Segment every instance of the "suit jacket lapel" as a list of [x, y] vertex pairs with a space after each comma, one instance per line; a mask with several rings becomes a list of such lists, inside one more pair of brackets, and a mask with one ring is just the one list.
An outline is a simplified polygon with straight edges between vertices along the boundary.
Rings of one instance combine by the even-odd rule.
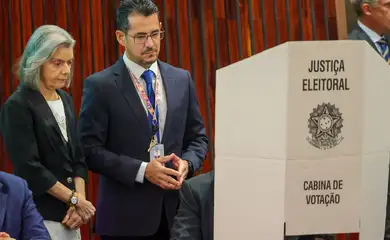
[[390, 48], [390, 36], [387, 35], [384, 37], [386, 41], [389, 48]]
[[38, 113], [40, 117], [42, 117], [46, 124], [49, 125], [53, 126], [54, 129], [60, 138], [62, 138], [62, 135], [60, 129], [52, 112], [46, 101], [40, 92], [38, 91], [33, 90], [26, 87], [22, 86], [23, 89], [28, 92], [29, 96], [29, 99], [32, 104], [37, 110]]
[[125, 97], [128, 103], [131, 110], [135, 115], [141, 130], [145, 132], [141, 134], [149, 138], [151, 137], [151, 131], [146, 113], [138, 94], [138, 93], [131, 79], [127, 68], [126, 67], [122, 58], [120, 58], [117, 62], [114, 69], [114, 73], [116, 76], [115, 80], [118, 87]]
[[172, 121], [172, 104], [175, 100], [174, 99], [175, 95], [174, 93], [175, 89], [176, 79], [172, 78], [167, 68], [167, 65], [160, 61], [158, 61], [159, 68], [161, 75], [165, 91], [167, 102], [167, 112], [165, 122], [163, 137], [161, 141], [164, 143], [167, 138], [169, 131], [168, 131]]
[[381, 54], [378, 50], [376, 45], [375, 44], [367, 34], [358, 26], [357, 27], [358, 31], [359, 29], [359, 33], [357, 34], [359, 39], [367, 41], [376, 52], [381, 55]]
[[[52, 141], [49, 141], [52, 145], [54, 149], [59, 149], [65, 156], [69, 156], [69, 154], [66, 142], [62, 135], [61, 131], [57, 122], [48, 104], [40, 92], [30, 89], [26, 87], [22, 86], [23, 90], [28, 92], [28, 98], [37, 111], [38, 115], [42, 118], [46, 126], [50, 127], [55, 131], [55, 136], [48, 136], [51, 137], [55, 137], [64, 144], [56, 144]], [[64, 98], [62, 98], [63, 103], [66, 110], [66, 102]], [[50, 135], [50, 131], [46, 132]], [[67, 126], [69, 121], [67, 119]], [[69, 113], [66, 117], [68, 118]]]
[[1, 229], [4, 223], [5, 216], [7, 205], [7, 201], [8, 195], [2, 192], [2, 189], [3, 185], [4, 184], [0, 183], [0, 229]]

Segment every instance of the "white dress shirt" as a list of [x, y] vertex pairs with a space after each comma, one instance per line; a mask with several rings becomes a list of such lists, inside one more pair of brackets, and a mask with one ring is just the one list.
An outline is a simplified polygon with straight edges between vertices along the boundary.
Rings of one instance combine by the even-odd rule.
[[[159, 126], [160, 140], [162, 139], [164, 130], [167, 110], [167, 103], [165, 89], [159, 69], [157, 61], [151, 65], [149, 69], [154, 73], [153, 77], [152, 86], [154, 91], [156, 91], [155, 87], [156, 83], [157, 75], [159, 78], [158, 93], [160, 97], [159, 101], [157, 103], [157, 95], [156, 98], [156, 104], [158, 105], [159, 121]], [[127, 68], [139, 81], [146, 91], [146, 84], [145, 80], [140, 77], [146, 69], [134, 62], [129, 59], [125, 53], [123, 57], [124, 62]], [[142, 162], [138, 172], [135, 180], [140, 183], [144, 183], [144, 178], [147, 162]], [[145, 104], [136, 86], [134, 85], [136, 89], [139, 96], [141, 102], [144, 107], [146, 115], [149, 115]]]
[[369, 37], [375, 44], [380, 54], [382, 51], [380, 45], [377, 43], [382, 37], [374, 31], [369, 28], [362, 23], [362, 22], [358, 20], [358, 25]]

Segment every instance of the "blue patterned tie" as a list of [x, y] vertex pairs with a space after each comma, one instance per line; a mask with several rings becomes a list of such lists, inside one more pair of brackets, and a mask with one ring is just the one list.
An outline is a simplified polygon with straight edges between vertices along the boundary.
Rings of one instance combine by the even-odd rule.
[[390, 56], [389, 47], [385, 39], [382, 37], [378, 42], [377, 40], [377, 44], [380, 46], [381, 52], [382, 57], [390, 64]]
[[149, 70], [147, 70], [140, 76], [145, 80], [146, 84], [146, 88], [148, 97], [150, 102], [153, 107], [155, 107], [155, 94], [153, 90], [152, 84], [153, 80], [153, 75], [154, 75], [153, 71]]

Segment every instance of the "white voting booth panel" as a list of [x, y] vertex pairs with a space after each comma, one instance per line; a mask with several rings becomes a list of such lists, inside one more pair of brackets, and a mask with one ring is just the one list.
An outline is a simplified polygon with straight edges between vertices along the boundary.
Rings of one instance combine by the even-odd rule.
[[217, 71], [216, 97], [215, 186], [214, 240], [256, 239], [282, 240], [284, 236], [315, 234], [360, 232], [360, 240], [383, 240], [386, 207], [390, 141], [390, 68], [380, 56], [364, 41], [318, 41], [314, 42], [288, 42]]

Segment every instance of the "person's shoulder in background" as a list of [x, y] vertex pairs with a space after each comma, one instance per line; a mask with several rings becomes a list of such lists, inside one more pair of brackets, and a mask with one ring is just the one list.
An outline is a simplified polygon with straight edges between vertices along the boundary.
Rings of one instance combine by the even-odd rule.
[[49, 240], [50, 238], [47, 230], [43, 223], [43, 219], [37, 210], [32, 197], [32, 194], [28, 187], [27, 182], [23, 179], [17, 176], [0, 171], [0, 197], [0, 206], [5, 207], [5, 211], [2, 212], [7, 216], [3, 219], [9, 219], [7, 223], [5, 229], [0, 229], [0, 232], [5, 232], [13, 238], [24, 240], [31, 239]]
[[348, 39], [351, 40], [364, 40], [362, 39], [361, 39], [360, 34], [362, 33], [362, 29], [356, 24], [349, 33], [348, 35]]
[[205, 184], [213, 184], [214, 182], [214, 170], [212, 170], [212, 171], [195, 176], [185, 181], [185, 182], [191, 186], [199, 186]]

